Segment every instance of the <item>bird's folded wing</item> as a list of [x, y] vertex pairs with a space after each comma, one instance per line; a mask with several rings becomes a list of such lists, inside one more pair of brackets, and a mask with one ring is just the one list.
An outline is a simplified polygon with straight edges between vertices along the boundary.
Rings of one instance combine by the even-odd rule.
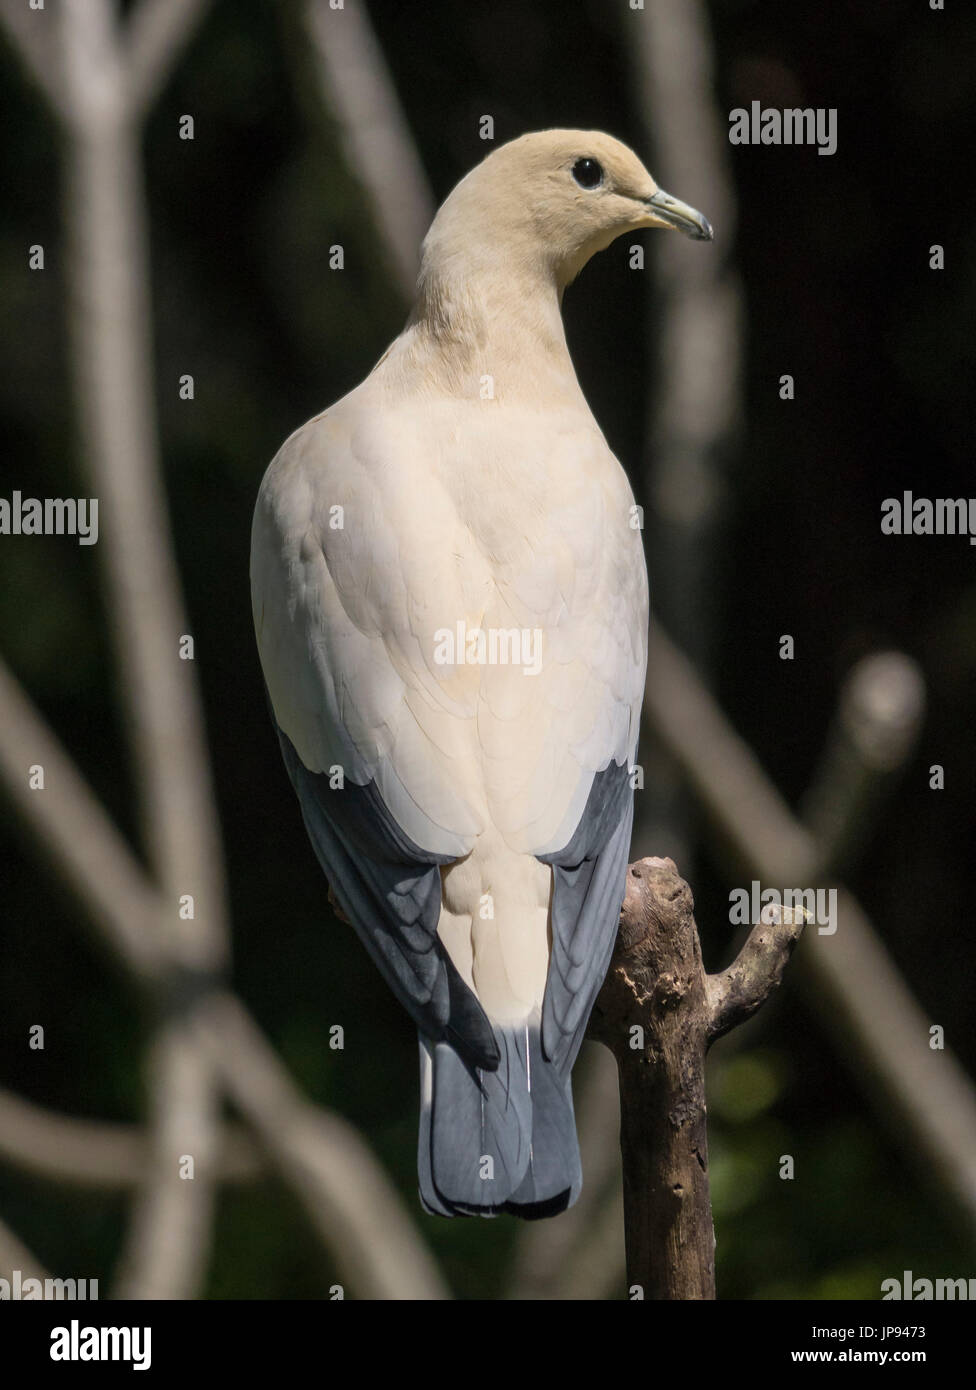
[[[393, 990], [427, 1038], [451, 1040], [471, 1063], [489, 1067], [497, 1062], [497, 1045], [480, 1005], [461, 980], [437, 937], [441, 890], [439, 867], [465, 853], [481, 824], [474, 809], [455, 788], [451, 764], [459, 729], [472, 713], [455, 700], [442, 698], [410, 626], [410, 605], [416, 600], [400, 557], [404, 510], [382, 494], [348, 433], [325, 418], [303, 428], [285, 444], [264, 479], [253, 523], [251, 573], [255, 626], [262, 666], [285, 760], [312, 843], [335, 896]], [[445, 719], [423, 731], [405, 705], [407, 692], [422, 702], [440, 700]]]
[[426, 1038], [450, 1042], [469, 1064], [492, 1069], [498, 1064], [498, 1045], [487, 1017], [439, 942], [437, 930], [441, 899], [440, 864], [448, 861], [413, 844], [392, 819], [372, 781], [362, 788], [350, 782], [340, 789], [331, 784], [330, 774], [309, 772], [281, 727], [277, 728], [286, 766], [296, 791], [309, 837], [339, 907], [355, 928], [390, 987]]

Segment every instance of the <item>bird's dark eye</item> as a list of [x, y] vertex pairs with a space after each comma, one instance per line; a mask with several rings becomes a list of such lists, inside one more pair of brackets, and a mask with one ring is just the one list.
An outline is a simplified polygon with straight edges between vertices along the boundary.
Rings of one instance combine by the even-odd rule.
[[595, 160], [588, 157], [584, 157], [577, 160], [572, 169], [572, 173], [575, 180], [581, 187], [588, 189], [596, 188], [603, 180], [604, 172], [601, 165]]

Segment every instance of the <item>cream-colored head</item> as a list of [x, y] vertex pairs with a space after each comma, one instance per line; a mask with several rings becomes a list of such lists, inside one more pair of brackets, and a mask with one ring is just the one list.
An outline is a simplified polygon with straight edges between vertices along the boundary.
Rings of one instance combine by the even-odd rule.
[[528, 134], [496, 149], [455, 187], [439, 211], [424, 242], [424, 275], [508, 264], [550, 275], [561, 289], [574, 278], [589, 258], [623, 233], [646, 227], [676, 228], [697, 239], [711, 240], [713, 230], [702, 214], [660, 190], [637, 156], [626, 146], [609, 135], [596, 131], [551, 130]]

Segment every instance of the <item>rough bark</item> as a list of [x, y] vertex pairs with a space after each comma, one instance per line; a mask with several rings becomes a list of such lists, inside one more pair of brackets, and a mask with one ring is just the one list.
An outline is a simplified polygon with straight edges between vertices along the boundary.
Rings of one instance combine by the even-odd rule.
[[776, 987], [802, 927], [782, 914], [756, 925], [733, 966], [714, 978], [704, 972], [691, 892], [670, 859], [649, 858], [630, 865], [614, 957], [590, 1019], [589, 1036], [607, 1045], [617, 1061], [620, 1090], [626, 1257], [630, 1296], [648, 1299], [714, 1299], [714, 1241], [709, 1191], [704, 1062], [710, 1042], [750, 1016]]

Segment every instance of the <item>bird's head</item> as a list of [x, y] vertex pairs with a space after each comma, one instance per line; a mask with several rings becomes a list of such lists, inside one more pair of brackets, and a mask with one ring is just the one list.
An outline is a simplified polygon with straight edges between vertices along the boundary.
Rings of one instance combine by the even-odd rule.
[[699, 241], [712, 239], [712, 227], [701, 213], [660, 189], [636, 155], [621, 142], [599, 131], [551, 130], [528, 134], [498, 148], [460, 182], [442, 206], [425, 243], [426, 256], [453, 257], [475, 244], [497, 264], [516, 258], [525, 265], [544, 267], [562, 289], [578, 274], [589, 258], [622, 234], [646, 227], [674, 228]]

